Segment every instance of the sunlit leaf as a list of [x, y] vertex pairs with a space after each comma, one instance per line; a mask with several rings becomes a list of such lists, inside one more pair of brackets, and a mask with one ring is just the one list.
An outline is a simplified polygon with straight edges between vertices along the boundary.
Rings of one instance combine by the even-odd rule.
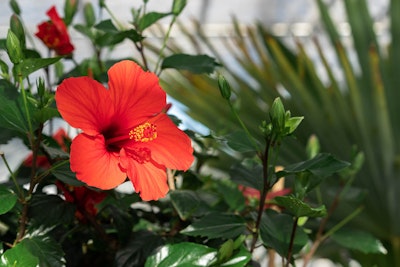
[[185, 242], [181, 242], [183, 243], [173, 244], [174, 245], [169, 244], [164, 246], [159, 249], [157, 253], [148, 258], [146, 262], [145, 267], [159, 267], [182, 266], [194, 266], [192, 267], [208, 266], [216, 260], [217, 252], [215, 249], [202, 245], [193, 243]]
[[12, 248], [7, 250], [2, 256], [1, 254], [0, 263], [0, 267], [22, 266], [27, 267], [34, 267], [38, 266], [39, 262], [39, 261], [38, 257], [28, 250], [25, 246], [21, 244], [17, 244], [16, 246]]

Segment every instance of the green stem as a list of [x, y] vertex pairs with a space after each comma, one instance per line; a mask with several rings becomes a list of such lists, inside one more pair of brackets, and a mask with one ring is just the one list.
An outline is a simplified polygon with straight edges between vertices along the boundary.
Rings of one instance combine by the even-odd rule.
[[105, 5], [104, 6], [106, 10], [109, 14], [113, 21], [117, 24], [117, 28], [120, 30], [123, 30], [124, 28], [124, 27], [117, 18], [108, 7], [109, 6]]
[[322, 241], [326, 239], [345, 225], [360, 213], [364, 208], [365, 207], [361, 206], [354, 211], [337, 224], [324, 234], [321, 238]]
[[33, 135], [34, 134], [29, 111], [28, 106], [28, 102], [25, 90], [23, 84], [23, 80], [21, 75], [19, 78], [19, 80], [21, 91], [22, 97], [27, 120], [29, 132], [29, 136], [28, 137], [31, 144], [32, 146], [31, 138]]
[[3, 152], [0, 152], [1, 156], [6, 167], [9, 172], [14, 184], [17, 189], [20, 200], [24, 198], [24, 196], [23, 192], [20, 187], [17, 181], [16, 177], [14, 173], [11, 169], [7, 161]]
[[163, 54], [167, 44], [167, 42], [169, 38], [172, 28], [172, 27], [176, 20], [176, 16], [174, 15], [170, 23], [167, 31], [164, 38], [162, 46], [159, 53], [159, 57], [158, 57], [156, 65], [154, 71], [157, 75], [158, 76], [160, 76], [161, 72], [161, 68], [159, 72], [158, 69], [160, 67], [161, 61], [163, 57]]

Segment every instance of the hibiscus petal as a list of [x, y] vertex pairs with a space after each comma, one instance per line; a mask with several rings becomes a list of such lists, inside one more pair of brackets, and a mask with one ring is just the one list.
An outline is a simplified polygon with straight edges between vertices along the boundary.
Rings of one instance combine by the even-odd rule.
[[154, 73], [146, 72], [138, 65], [132, 61], [124, 60], [112, 66], [108, 71], [109, 81], [109, 87], [110, 93], [116, 108], [116, 112], [119, 116], [120, 120], [126, 120], [126, 124], [134, 125], [155, 114], [160, 112], [166, 106], [166, 95], [158, 83], [158, 78]]
[[47, 11], [46, 15], [47, 14], [57, 29], [60, 35], [62, 35], [62, 37], [69, 39], [68, 35], [67, 28], [64, 22], [59, 15], [54, 5]]
[[71, 145], [70, 160], [71, 170], [76, 173], [77, 178], [90, 186], [105, 190], [114, 188], [126, 180], [126, 175], [119, 166], [119, 158], [118, 153], [111, 153], [106, 150], [104, 137], [101, 134], [94, 137], [83, 134], [79, 134], [73, 141]]
[[151, 157], [154, 161], [171, 169], [182, 170], [187, 170], [192, 164], [194, 159], [193, 154], [193, 150], [190, 139], [183, 131], [178, 128], [166, 114], [162, 113], [148, 121], [151, 123], [155, 124], [157, 128], [157, 138], [148, 142], [130, 144], [136, 147], [147, 147], [151, 152]]
[[131, 158], [125, 149], [121, 149], [120, 155], [120, 159], [121, 165], [125, 170], [134, 187], [136, 192], [140, 193], [141, 198], [145, 201], [156, 200], [165, 196], [168, 192], [169, 188], [167, 184], [166, 170], [160, 166], [155, 166], [150, 162], [146, 162], [140, 163]]
[[109, 91], [99, 83], [87, 77], [80, 77], [78, 78], [69, 78], [64, 80], [57, 89], [55, 96], [57, 107], [63, 118], [73, 127], [82, 129], [86, 133], [90, 135], [96, 135], [109, 126], [114, 112], [114, 108], [109, 95]]

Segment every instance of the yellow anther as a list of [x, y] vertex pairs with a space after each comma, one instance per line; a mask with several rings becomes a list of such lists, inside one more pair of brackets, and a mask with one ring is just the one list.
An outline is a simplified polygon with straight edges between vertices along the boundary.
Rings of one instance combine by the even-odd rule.
[[135, 140], [133, 141], [142, 142], [146, 142], [154, 140], [157, 136], [156, 125], [148, 122], [146, 122], [142, 124], [129, 131], [129, 138]]

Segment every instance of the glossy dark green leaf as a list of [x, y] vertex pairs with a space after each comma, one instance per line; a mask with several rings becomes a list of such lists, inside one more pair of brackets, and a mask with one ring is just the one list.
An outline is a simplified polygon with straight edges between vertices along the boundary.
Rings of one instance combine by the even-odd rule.
[[148, 13], [147, 13], [142, 17], [140, 19], [138, 23], [138, 27], [139, 31], [142, 31], [148, 27], [152, 25], [159, 20], [165, 17], [170, 15], [172, 13], [170, 13], [150, 12]]
[[159, 267], [182, 266], [193, 267], [208, 266], [216, 260], [217, 252], [215, 249], [202, 245], [193, 243], [185, 242], [175, 244], [173, 245], [169, 244], [164, 246], [159, 249], [157, 253], [148, 258], [146, 262], [145, 267]]
[[44, 235], [39, 235], [35, 236], [29, 237], [23, 239], [19, 244], [24, 247], [33, 255], [39, 258], [39, 267], [60, 267], [65, 266], [66, 263], [64, 257], [64, 253], [61, 247], [61, 244], [49, 237]]
[[[39, 226], [52, 226], [56, 224], [70, 223], [74, 220], [75, 207], [74, 205], [61, 199], [59, 196], [55, 195], [35, 194], [31, 201], [29, 212], [29, 217], [33, 219], [33, 224]], [[45, 210], [47, 212], [42, 212]]]
[[54, 176], [59, 180], [67, 184], [74, 186], [82, 186], [86, 184], [78, 180], [77, 179], [75, 173], [72, 172], [70, 168], [70, 164], [65, 164], [51, 171]]
[[243, 246], [242, 246], [238, 252], [233, 254], [229, 259], [219, 265], [219, 266], [226, 267], [243, 267], [248, 266], [247, 264], [249, 263], [252, 257], [251, 253]]
[[10, 189], [4, 186], [0, 185], [0, 204], [1, 202], [0, 209], [0, 215], [3, 214], [7, 213], [9, 211], [14, 207], [16, 203], [18, 198], [16, 194]]
[[94, 28], [95, 28], [102, 31], [107, 32], [118, 32], [118, 30], [112, 22], [111, 18], [106, 20], [104, 20], [94, 26]]
[[7, 250], [0, 258], [0, 267], [11, 267], [13, 266], [34, 267], [38, 266], [39, 262], [39, 260], [37, 256], [32, 254], [32, 252], [27, 249], [24, 245], [18, 244], [16, 246], [12, 248]]
[[244, 233], [246, 229], [246, 222], [241, 216], [233, 214], [223, 213], [211, 213], [206, 215], [200, 219], [196, 221], [181, 231], [181, 233], [188, 235], [195, 236], [202, 236], [210, 238], [235, 238]]
[[133, 223], [133, 219], [131, 215], [126, 211], [120, 207], [118, 207], [114, 205], [110, 205], [108, 206], [111, 211], [111, 213], [115, 226], [120, 243], [123, 244], [127, 242], [130, 238], [132, 233]]
[[210, 210], [207, 204], [202, 200], [197, 192], [188, 190], [175, 190], [170, 192], [170, 196], [172, 204], [177, 211], [181, 219], [184, 220], [188, 219], [190, 216], [195, 215], [199, 216], [205, 213]]
[[227, 145], [232, 149], [239, 152], [251, 152], [256, 151], [256, 149], [245, 132], [243, 131], [237, 131], [232, 133], [225, 136], [226, 142], [227, 140]]
[[285, 208], [285, 212], [287, 212], [295, 216], [296, 217], [304, 217], [302, 216], [311, 217], [322, 217], [326, 216], [327, 212], [325, 206], [323, 205], [317, 208], [313, 208], [309, 205], [301, 200], [293, 196], [278, 196], [274, 198], [274, 202], [278, 205], [284, 208]]
[[126, 245], [119, 249], [116, 255], [115, 262], [115, 266], [122, 267], [130, 267], [143, 266], [147, 258], [152, 254], [154, 250], [163, 245], [163, 241], [160, 236], [148, 231], [140, 231], [136, 232], [132, 235], [133, 239]]
[[[287, 214], [278, 213], [272, 210], [267, 210], [262, 217], [260, 229], [260, 237], [262, 241], [265, 246], [270, 247], [276, 250], [281, 256], [286, 257], [288, 252], [291, 235], [293, 227], [294, 221], [292, 216]], [[301, 250], [308, 242], [308, 237], [305, 233], [301, 227], [297, 227], [296, 233], [293, 245], [293, 253], [295, 254]]]
[[174, 54], [164, 59], [162, 65], [162, 69], [172, 68], [180, 70], [186, 70], [196, 74], [206, 73], [207, 74], [214, 72], [215, 68], [220, 65], [215, 60], [215, 58], [210, 57], [206, 55], [198, 55], [178, 54]]
[[324, 153], [320, 153], [312, 159], [294, 164], [286, 167], [284, 170], [279, 172], [277, 176], [282, 177], [287, 175], [294, 174], [304, 172], [309, 172], [316, 176], [323, 178], [331, 175], [342, 170], [350, 165], [349, 163], [341, 160], [339, 160], [330, 154]]
[[15, 130], [23, 133], [27, 132], [27, 123], [25, 118], [22, 112], [22, 100], [20, 95], [18, 99], [14, 100], [10, 100], [0, 94], [0, 123], [2, 127], [12, 130]]
[[331, 238], [342, 246], [346, 248], [359, 251], [366, 254], [371, 253], [386, 254], [387, 250], [380, 241], [371, 234], [370, 233], [353, 229], [342, 228], [334, 233]]
[[22, 76], [22, 78], [25, 78], [32, 73], [38, 70], [46, 67], [60, 60], [63, 57], [56, 57], [52, 58], [29, 58], [23, 59], [21, 63], [19, 65], [19, 70]]

